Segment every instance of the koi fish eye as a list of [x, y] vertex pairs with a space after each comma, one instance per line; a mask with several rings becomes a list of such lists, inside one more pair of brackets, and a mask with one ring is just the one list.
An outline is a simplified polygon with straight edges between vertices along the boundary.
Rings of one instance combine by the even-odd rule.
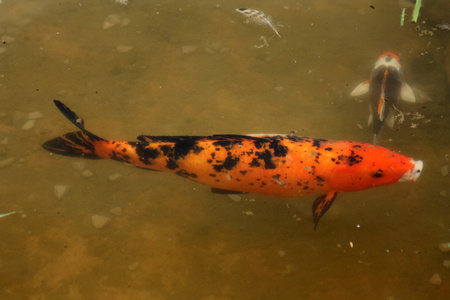
[[416, 161], [412, 160], [411, 162], [415, 165], [414, 166], [411, 171], [407, 171], [399, 181], [401, 181], [410, 180], [414, 182], [418, 179], [422, 171], [423, 167], [423, 162], [420, 160]]

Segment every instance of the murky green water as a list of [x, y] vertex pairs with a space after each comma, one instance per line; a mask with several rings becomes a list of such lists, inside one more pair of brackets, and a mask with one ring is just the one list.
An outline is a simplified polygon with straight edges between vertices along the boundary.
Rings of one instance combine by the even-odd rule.
[[[126, 6], [108, 0], [86, 1], [3, 1], [0, 5], [0, 100], [0, 214], [19, 210], [24, 212], [0, 219], [0, 294], [2, 299], [430, 299], [447, 299], [450, 292], [450, 270], [442, 266], [450, 254], [439, 251], [438, 244], [450, 241], [450, 176], [443, 176], [441, 168], [449, 165], [450, 144], [449, 123], [450, 31], [435, 26], [450, 22], [449, 4], [444, 0], [426, 1], [419, 24], [399, 26], [401, 9], [396, 1], [267, 1], [249, 2], [229, 1], [132, 1]], [[297, 199], [244, 194], [238, 203], [225, 195], [212, 194], [207, 187], [170, 174], [146, 171], [111, 161], [86, 161], [51, 155], [40, 147], [44, 141], [75, 129], [54, 107], [52, 99], [60, 99], [84, 118], [88, 129], [105, 138], [132, 140], [138, 135], [207, 135], [217, 133], [289, 133], [292, 129], [305, 136], [370, 142], [371, 130], [366, 127], [368, 108], [365, 98], [353, 99], [348, 95], [358, 83], [367, 79], [378, 55], [392, 50], [401, 56], [407, 82], [434, 101], [400, 105], [403, 111], [425, 115], [423, 120], [407, 120], [392, 130], [384, 130], [380, 144], [425, 162], [425, 170], [416, 184], [404, 183], [353, 193], [342, 193], [314, 232], [311, 209], [314, 196]], [[269, 13], [280, 26], [281, 39], [269, 28], [244, 23], [244, 18], [234, 10], [245, 5]], [[42, 114], [28, 130], [22, 129], [32, 111]], [[109, 223], [96, 229], [91, 218], [96, 215], [109, 218]], [[60, 200], [54, 194], [55, 184], [69, 187]], [[435, 286], [428, 281], [437, 272], [443, 283]], [[111, 174], [123, 175], [115, 181], [108, 179]]]

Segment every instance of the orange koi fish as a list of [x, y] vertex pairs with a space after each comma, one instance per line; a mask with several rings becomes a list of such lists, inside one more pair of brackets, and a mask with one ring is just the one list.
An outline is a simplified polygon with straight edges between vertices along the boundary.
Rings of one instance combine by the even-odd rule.
[[399, 57], [391, 52], [387, 52], [378, 58], [372, 71], [371, 79], [360, 84], [354, 89], [350, 95], [354, 97], [369, 93], [370, 111], [368, 125], [373, 124], [373, 144], [377, 143], [381, 132], [385, 123], [391, 128], [394, 126], [395, 114], [396, 111], [402, 113], [396, 108], [400, 99], [412, 103], [416, 102], [415, 96], [410, 86], [401, 80], [403, 76]]
[[225, 190], [231, 193], [239, 192], [292, 197], [303, 196], [319, 192], [326, 192], [314, 201], [313, 210], [315, 228], [321, 217], [329, 208], [340, 191], [357, 191], [405, 180], [416, 181], [423, 167], [422, 161], [415, 161], [388, 149], [368, 144], [348, 141], [334, 141], [287, 135], [223, 135], [201, 136], [138, 136], [136, 141], [129, 142], [103, 139], [86, 130], [82, 119], [61, 102], [55, 100], [56, 107], [81, 131], [71, 132], [43, 143], [45, 149], [55, 154], [92, 159], [110, 159], [128, 163], [140, 168], [170, 172], [220, 190]]

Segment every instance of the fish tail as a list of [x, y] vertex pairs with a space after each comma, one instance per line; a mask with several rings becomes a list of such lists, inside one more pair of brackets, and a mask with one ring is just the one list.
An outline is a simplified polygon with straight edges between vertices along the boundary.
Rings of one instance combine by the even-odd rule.
[[107, 145], [108, 141], [95, 135], [84, 128], [84, 121], [79, 117], [60, 101], [54, 100], [55, 104], [65, 117], [82, 130], [79, 131], [68, 133], [48, 141], [43, 144], [42, 147], [52, 153], [67, 156], [88, 158], [89, 159], [95, 159], [108, 158], [104, 150], [105, 145]]

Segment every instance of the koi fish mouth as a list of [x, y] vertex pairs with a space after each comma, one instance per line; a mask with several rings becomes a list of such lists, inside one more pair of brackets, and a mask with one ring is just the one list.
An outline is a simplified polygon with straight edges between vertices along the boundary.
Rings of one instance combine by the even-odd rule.
[[423, 162], [420, 160], [416, 161], [412, 160], [411, 161], [414, 165], [414, 166], [411, 170], [407, 171], [399, 181], [406, 181], [410, 180], [413, 182], [415, 182], [419, 177], [422, 171], [423, 167]]

